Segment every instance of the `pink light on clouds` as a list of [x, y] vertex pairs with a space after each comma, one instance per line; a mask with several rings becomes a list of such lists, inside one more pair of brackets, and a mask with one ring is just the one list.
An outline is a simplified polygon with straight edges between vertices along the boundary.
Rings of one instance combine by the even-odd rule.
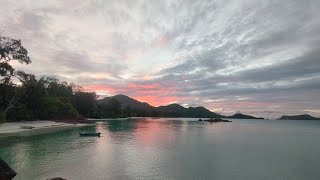
[[106, 96], [110, 96], [114, 95], [121, 94], [127, 95], [133, 98], [142, 102], [146, 102], [154, 106], [166, 105], [172, 103], [178, 102], [186, 98], [176, 97], [175, 95], [177, 91], [175, 87], [173, 86], [161, 85], [163, 84], [158, 83], [142, 84], [130, 82], [131, 83], [124, 84], [116, 87], [112, 87], [112, 85], [89, 85], [83, 86], [84, 90], [87, 91], [93, 91], [98, 93], [96, 94], [102, 95], [101, 98]]
[[166, 105], [177, 102], [178, 100], [178, 98], [174, 96], [136, 96], [132, 97], [139, 101], [144, 102], [146, 102], [153, 106], [157, 106]]
[[83, 86], [83, 89], [86, 91], [102, 92], [107, 92], [111, 94], [114, 94], [116, 91], [116, 89], [112, 87], [103, 85], [85, 85], [87, 86]]
[[127, 85], [129, 89], [144, 91], [154, 90], [158, 90], [161, 89], [161, 85], [157, 83], [145, 84], [141, 85], [134, 83], [130, 83]]
[[165, 105], [171, 103], [176, 102], [180, 99], [173, 95], [176, 93], [176, 89], [174, 86], [166, 87], [164, 85], [157, 83], [143, 84], [129, 83], [127, 86], [129, 91], [134, 92], [132, 93], [132, 97], [140, 101], [149, 103], [149, 104], [154, 106]]

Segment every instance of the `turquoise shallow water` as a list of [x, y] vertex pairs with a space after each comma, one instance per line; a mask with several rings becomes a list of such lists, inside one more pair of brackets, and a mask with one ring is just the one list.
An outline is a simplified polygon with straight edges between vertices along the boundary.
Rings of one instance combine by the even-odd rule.
[[[231, 123], [219, 123], [213, 124], [196, 122], [196, 119], [154, 119], [147, 118], [134, 120], [116, 120], [99, 123], [95, 126], [57, 132], [49, 134], [0, 140], [0, 156], [10, 164], [18, 173], [17, 179], [26, 180], [40, 180], [58, 176], [73, 180], [104, 179], [188, 179], [242, 180], [307, 180], [320, 179], [320, 140], [320, 122], [314, 121], [275, 121], [253, 120], [235, 120]], [[85, 130], [99, 131], [103, 133], [103, 137], [79, 137], [79, 132]]]

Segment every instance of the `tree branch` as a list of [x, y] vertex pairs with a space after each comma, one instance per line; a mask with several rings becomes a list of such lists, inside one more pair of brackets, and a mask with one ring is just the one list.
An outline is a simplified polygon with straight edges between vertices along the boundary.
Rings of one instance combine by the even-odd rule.
[[8, 105], [5, 109], [4, 114], [6, 115], [9, 110], [15, 108], [21, 108], [23, 105], [21, 107], [19, 106], [20, 107], [15, 107], [15, 105], [21, 98], [22, 97], [17, 98], [16, 96], [13, 96], [10, 101], [7, 96], [6, 99], [8, 103]]

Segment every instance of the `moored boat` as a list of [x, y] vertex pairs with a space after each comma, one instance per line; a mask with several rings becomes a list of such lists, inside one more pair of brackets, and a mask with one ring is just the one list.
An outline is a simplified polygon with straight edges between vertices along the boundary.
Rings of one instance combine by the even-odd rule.
[[[233, 122], [229, 120], [225, 120], [220, 118], [211, 118], [207, 120], [203, 120], [206, 122], [212, 122], [210, 123], [217, 122]], [[198, 121], [200, 121], [199, 119]]]
[[99, 132], [80, 132], [79, 135], [82, 136], [96, 136], [100, 137], [101, 133]]

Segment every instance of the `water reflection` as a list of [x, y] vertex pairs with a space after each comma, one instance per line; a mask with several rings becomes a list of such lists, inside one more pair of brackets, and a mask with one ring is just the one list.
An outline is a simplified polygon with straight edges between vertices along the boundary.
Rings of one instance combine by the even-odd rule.
[[106, 130], [99, 129], [104, 133], [108, 134], [113, 141], [116, 142], [119, 140], [123, 143], [123, 140], [132, 140], [136, 143], [143, 145], [154, 145], [158, 143], [155, 143], [160, 141], [161, 143], [168, 142], [166, 143], [172, 142], [175, 137], [175, 133], [176, 133], [185, 125], [189, 122], [185, 122], [176, 120], [151, 119], [150, 119], [143, 118], [143, 119], [118, 120], [110, 120], [103, 124], [99, 125]]
[[[320, 150], [320, 145], [315, 143], [320, 135], [319, 126], [313, 126], [313, 122], [301, 126], [301, 122], [296, 124], [286, 122], [250, 121], [210, 124], [187, 120], [167, 119], [145, 119], [119, 120], [100, 122], [93, 126], [36, 136], [9, 139], [5, 141], [0, 141], [0, 156], [8, 162], [18, 173], [17, 179], [30, 179], [34, 180], [46, 179], [50, 177], [59, 176], [69, 179], [190, 179], [273, 179], [277, 177], [281, 179], [317, 179], [318, 172], [317, 168], [320, 164], [320, 159], [317, 155]], [[103, 133], [101, 137], [79, 137], [79, 131], [95, 131]]]
[[112, 132], [116, 132], [121, 131], [130, 132], [134, 130], [136, 127], [137, 129], [136, 124], [137, 120], [132, 120], [128, 119], [130, 120], [108, 120], [106, 123], [104, 127], [109, 131]]

